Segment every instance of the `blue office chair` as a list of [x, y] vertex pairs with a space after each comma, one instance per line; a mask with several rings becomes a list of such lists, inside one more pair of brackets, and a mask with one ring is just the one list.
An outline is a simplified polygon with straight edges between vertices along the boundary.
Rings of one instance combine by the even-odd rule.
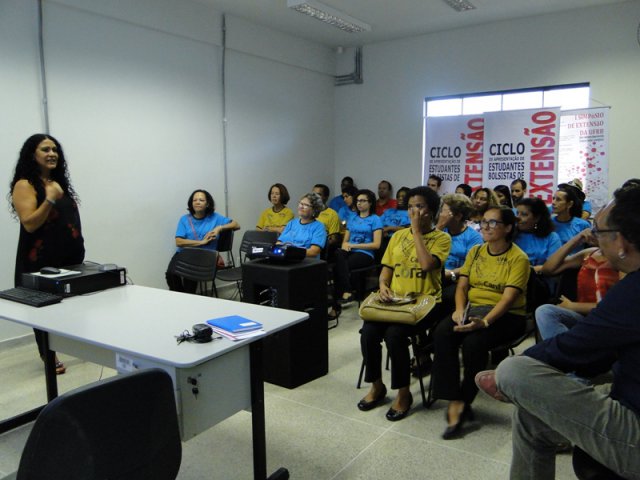
[[97, 382], [57, 397], [46, 406], [37, 418], [23, 450], [16, 478], [20, 480], [175, 480], [180, 467], [182, 452], [172, 380], [165, 371], [158, 369], [147, 369]]

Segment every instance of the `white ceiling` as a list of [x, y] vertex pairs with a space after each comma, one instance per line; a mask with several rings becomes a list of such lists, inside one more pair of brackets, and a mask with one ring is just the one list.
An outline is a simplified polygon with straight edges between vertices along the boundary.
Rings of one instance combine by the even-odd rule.
[[346, 47], [362, 45], [416, 35], [480, 24], [494, 21], [553, 13], [592, 6], [620, 3], [629, 0], [470, 0], [476, 7], [475, 11], [457, 12], [440, 0], [318, 0], [327, 5], [372, 26], [372, 30], [368, 32], [350, 34], [295, 11], [287, 7], [287, 0], [198, 0], [212, 6], [215, 10], [248, 20], [292, 35], [310, 40], [332, 47], [342, 46]]

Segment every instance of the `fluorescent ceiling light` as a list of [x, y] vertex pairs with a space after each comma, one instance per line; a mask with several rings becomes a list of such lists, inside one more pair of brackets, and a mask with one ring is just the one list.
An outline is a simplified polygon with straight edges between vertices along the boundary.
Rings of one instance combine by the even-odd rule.
[[472, 10], [477, 8], [467, 0], [442, 0], [447, 4], [456, 11], [461, 12]]
[[339, 11], [314, 0], [287, 0], [288, 7], [307, 15], [334, 26], [344, 31], [351, 33], [357, 33], [371, 30], [371, 26], [365, 23], [347, 15]]

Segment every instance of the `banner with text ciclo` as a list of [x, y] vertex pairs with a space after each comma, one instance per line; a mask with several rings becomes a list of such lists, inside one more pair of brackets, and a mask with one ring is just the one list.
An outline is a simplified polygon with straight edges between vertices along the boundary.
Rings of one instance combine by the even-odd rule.
[[424, 159], [423, 184], [426, 184], [429, 175], [436, 175], [442, 179], [440, 193], [454, 193], [457, 185], [464, 183], [469, 184], [474, 190], [482, 186], [484, 126], [484, 120], [482, 115], [463, 116], [427, 117], [426, 126]]
[[524, 179], [528, 185], [528, 196], [537, 196], [550, 205], [557, 182], [558, 152], [560, 117], [560, 108], [546, 108], [484, 113], [485, 123], [484, 164], [482, 186], [492, 188], [501, 184], [509, 186], [515, 179]]

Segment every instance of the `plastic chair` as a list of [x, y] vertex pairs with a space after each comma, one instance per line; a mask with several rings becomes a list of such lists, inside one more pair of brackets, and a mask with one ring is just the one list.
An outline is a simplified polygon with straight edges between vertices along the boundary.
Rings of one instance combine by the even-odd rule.
[[239, 250], [239, 266], [217, 271], [216, 279], [227, 282], [235, 282], [240, 296], [240, 300], [242, 300], [242, 291], [241, 287], [242, 277], [242, 265], [251, 255], [253, 246], [257, 244], [271, 245], [276, 242], [279, 234], [276, 232], [257, 230], [251, 230], [244, 233]]
[[217, 265], [218, 252], [214, 250], [210, 250], [202, 248], [196, 248], [188, 247], [177, 253], [172, 260], [170, 267], [170, 273], [177, 275], [183, 278], [197, 283], [199, 289], [201, 294], [207, 294], [207, 283], [212, 281], [212, 286], [211, 293], [217, 297], [217, 290], [215, 284]]
[[[416, 363], [417, 376], [420, 386], [423, 405], [427, 409], [430, 405], [429, 400], [427, 397], [423, 379], [423, 366], [420, 360], [421, 347], [419, 346], [418, 338], [419, 332], [416, 330], [413, 334], [409, 336], [409, 340]], [[363, 357], [356, 387], [358, 390], [361, 386], [365, 368], [365, 362]], [[389, 357], [387, 354], [386, 369], [389, 370]]]
[[16, 478], [22, 480], [99, 480], [107, 479], [128, 480], [152, 479], [157, 480], [172, 480], [177, 477], [181, 462], [181, 443], [172, 380], [165, 371], [158, 369], [147, 369], [97, 382], [57, 397], [48, 404], [37, 417], [23, 450]]
[[574, 472], [579, 480], [624, 480], [623, 478], [615, 473], [605, 466], [599, 463], [588, 454], [577, 446], [574, 446], [572, 461]]
[[[224, 269], [235, 268], [235, 259], [232, 251], [233, 245], [234, 231], [227, 229], [220, 232], [217, 243], [217, 250], [219, 254], [224, 253], [226, 257]], [[222, 266], [220, 270], [222, 272]]]

